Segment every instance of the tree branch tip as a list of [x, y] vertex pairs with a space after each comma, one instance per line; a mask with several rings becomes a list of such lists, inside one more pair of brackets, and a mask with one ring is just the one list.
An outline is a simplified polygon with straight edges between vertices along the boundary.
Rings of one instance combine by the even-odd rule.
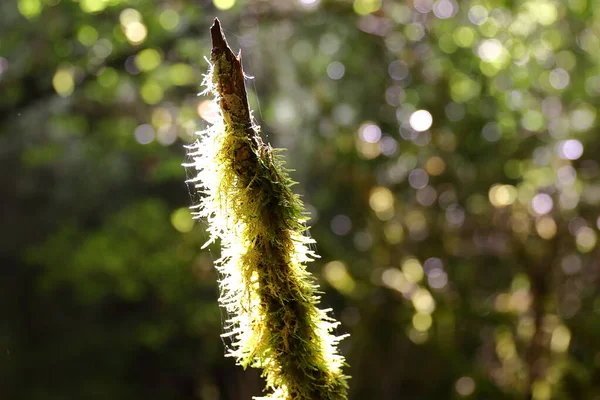
[[225, 37], [219, 20], [216, 17], [212, 26], [210, 30], [211, 34], [212, 43], [213, 51], [216, 50], [224, 51], [229, 48]]

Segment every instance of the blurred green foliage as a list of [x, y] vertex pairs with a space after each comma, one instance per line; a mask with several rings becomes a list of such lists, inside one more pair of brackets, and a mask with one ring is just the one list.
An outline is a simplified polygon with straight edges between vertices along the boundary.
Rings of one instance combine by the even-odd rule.
[[184, 145], [215, 115], [205, 97], [196, 97], [210, 50], [208, 30], [214, 16], [220, 17], [232, 47], [243, 50], [251, 104], [269, 142], [288, 149], [286, 157], [312, 217], [310, 229], [322, 258], [311, 267], [325, 289], [324, 303], [332, 307], [351, 336], [341, 347], [350, 364], [352, 399], [600, 399], [600, 272], [598, 239], [600, 194], [597, 108], [600, 95], [600, 3], [593, 0], [412, 0], [202, 0], [13, 0], [0, 3], [0, 184], [2, 191], [0, 310], [0, 397], [10, 399], [248, 399], [263, 387], [257, 374], [235, 368], [233, 361], [224, 358], [216, 274], [211, 264], [218, 254], [200, 249], [206, 238], [202, 221], [193, 226], [186, 208], [196, 195], [185, 186]]

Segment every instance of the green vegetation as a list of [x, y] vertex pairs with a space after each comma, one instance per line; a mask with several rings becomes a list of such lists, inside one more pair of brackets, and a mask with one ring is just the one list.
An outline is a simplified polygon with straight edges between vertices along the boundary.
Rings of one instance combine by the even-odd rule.
[[298, 400], [324, 399], [346, 400], [347, 385], [341, 371], [344, 360], [337, 352], [336, 346], [339, 339], [330, 333], [338, 324], [317, 307], [316, 285], [303, 264], [315, 257], [307, 246], [314, 242], [305, 235], [302, 201], [290, 190], [293, 183], [274, 149], [263, 143], [249, 110], [240, 56], [236, 57], [225, 41], [219, 22], [216, 18], [212, 30], [211, 69], [205, 80], [208, 92], [213, 93], [221, 111], [215, 124], [200, 134], [202, 139], [192, 146], [193, 165], [198, 171], [198, 176], [193, 179], [202, 194], [197, 215], [208, 220], [211, 240], [220, 239], [222, 249], [218, 267], [221, 274], [221, 303], [229, 313], [227, 336], [234, 336], [234, 346], [229, 355], [236, 358], [240, 365], [262, 368], [268, 385], [274, 392], [263, 399]]
[[[0, 182], [2, 189], [0, 309], [0, 397], [10, 399], [247, 399], [263, 395], [264, 382], [254, 369], [243, 370], [223, 354], [248, 354], [237, 337], [218, 337], [230, 324], [217, 305], [219, 273], [212, 265], [223, 256], [217, 243], [201, 248], [212, 237], [210, 217], [195, 223], [187, 207], [203, 198], [182, 183], [196, 174], [180, 164], [194, 162], [183, 150], [219, 115], [212, 98], [197, 95], [211, 49], [207, 32], [215, 16], [221, 18], [233, 50], [243, 50], [249, 105], [263, 129], [263, 141], [284, 149], [295, 193], [301, 194], [320, 258], [306, 266], [323, 290], [320, 302], [341, 322], [334, 335], [351, 335], [339, 343], [339, 351], [348, 361], [348, 399], [595, 399], [600, 397], [600, 312], [599, 287], [600, 143], [597, 139], [600, 86], [600, 7], [592, 0], [413, 0], [408, 2], [371, 0], [219, 0], [199, 2], [176, 0], [17, 0], [0, 3]], [[266, 219], [264, 205], [279, 195], [295, 203], [287, 176], [279, 175], [249, 185], [255, 224]], [[229, 143], [240, 177], [278, 163], [270, 150], [246, 152], [243, 134]], [[287, 221], [300, 233], [299, 208], [289, 206], [277, 221]], [[234, 228], [272, 231], [271, 226], [240, 226]], [[253, 154], [266, 156], [267, 164], [256, 164]]]

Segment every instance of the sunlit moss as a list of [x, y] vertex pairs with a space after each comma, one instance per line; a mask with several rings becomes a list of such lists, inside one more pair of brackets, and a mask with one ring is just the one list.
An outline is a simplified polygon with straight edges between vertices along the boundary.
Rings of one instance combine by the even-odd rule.
[[[229, 353], [240, 365], [261, 368], [271, 394], [259, 399], [298, 400], [346, 400], [346, 378], [341, 371], [345, 359], [336, 350], [339, 339], [330, 332], [339, 324], [327, 315], [327, 310], [318, 309], [317, 287], [303, 265], [315, 257], [309, 246], [313, 241], [304, 234], [306, 219], [300, 199], [291, 191], [292, 182], [277, 151], [264, 144], [258, 135], [258, 127], [252, 123], [243, 86], [232, 92], [231, 88], [241, 80], [241, 68], [236, 70], [233, 53], [217, 52], [213, 48], [211, 69], [204, 82], [217, 97], [216, 102], [221, 105], [220, 119], [200, 134], [200, 139], [192, 148], [193, 165], [199, 173], [193, 180], [202, 196], [196, 215], [206, 219], [211, 239], [208, 244], [219, 239], [222, 247], [221, 258], [215, 263], [221, 275], [221, 305], [228, 311], [227, 336], [232, 338], [233, 345]], [[327, 280], [341, 292], [350, 293], [353, 289], [353, 281], [344, 264], [334, 262], [327, 265], [324, 272]], [[216, 22], [211, 31], [215, 41]]]

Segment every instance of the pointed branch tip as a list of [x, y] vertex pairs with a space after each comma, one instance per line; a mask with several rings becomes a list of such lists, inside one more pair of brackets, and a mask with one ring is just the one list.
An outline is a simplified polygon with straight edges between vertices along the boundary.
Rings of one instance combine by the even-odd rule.
[[213, 25], [210, 30], [211, 31], [211, 35], [213, 51], [217, 51], [220, 53], [224, 51], [229, 48], [225, 37], [219, 20], [215, 17]]

